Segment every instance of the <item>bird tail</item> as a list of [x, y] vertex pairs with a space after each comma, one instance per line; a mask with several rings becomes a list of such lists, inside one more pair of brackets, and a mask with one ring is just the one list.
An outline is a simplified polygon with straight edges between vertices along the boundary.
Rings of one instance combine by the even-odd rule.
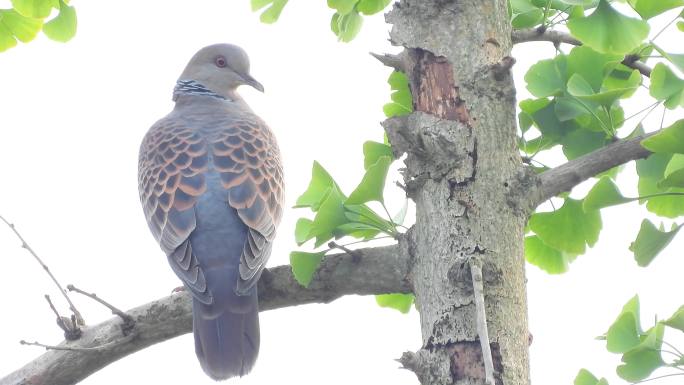
[[193, 326], [195, 342], [196, 354], [205, 373], [215, 380], [222, 380], [232, 377], [245, 375], [250, 372], [258, 356], [260, 337], [259, 331], [258, 308], [256, 290], [252, 290], [250, 294], [246, 296], [232, 295], [224, 299], [227, 303], [215, 303], [211, 305], [206, 305], [193, 298]]

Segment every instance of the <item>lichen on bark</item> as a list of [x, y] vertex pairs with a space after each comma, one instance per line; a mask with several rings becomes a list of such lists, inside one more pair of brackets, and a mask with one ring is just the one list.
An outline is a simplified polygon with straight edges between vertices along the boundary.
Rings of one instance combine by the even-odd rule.
[[510, 27], [505, 0], [402, 0], [385, 17], [392, 24], [391, 41], [407, 50], [401, 57], [410, 82], [415, 110], [410, 116], [385, 122], [385, 127], [396, 152], [407, 152], [405, 178], [409, 193], [416, 203], [416, 223], [409, 235], [414, 261], [411, 278], [421, 319], [423, 346], [416, 352], [406, 352], [399, 361], [414, 372], [423, 384], [484, 384], [481, 354], [476, 326], [472, 290], [465, 263], [472, 258], [479, 258], [483, 264], [486, 309], [497, 383], [508, 385], [529, 384], [524, 263], [522, 250], [525, 213], [510, 204], [508, 187], [522, 168], [516, 145], [515, 96], [513, 82], [508, 71], [501, 72], [501, 68], [510, 68]]

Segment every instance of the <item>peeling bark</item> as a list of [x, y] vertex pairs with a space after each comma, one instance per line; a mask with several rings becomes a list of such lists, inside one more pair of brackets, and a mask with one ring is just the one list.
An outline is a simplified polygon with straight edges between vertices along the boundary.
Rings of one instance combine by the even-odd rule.
[[526, 213], [510, 204], [508, 187], [517, 179], [522, 167], [516, 144], [515, 92], [509, 69], [514, 62], [510, 59], [511, 35], [505, 0], [402, 0], [387, 16], [387, 21], [392, 24], [391, 41], [406, 48], [403, 67], [409, 76], [415, 112], [407, 117], [388, 120], [384, 125], [396, 153], [407, 152], [405, 178], [409, 194], [416, 201], [417, 221], [409, 235], [410, 250], [415, 261], [411, 275], [421, 320], [423, 346], [416, 352], [405, 353], [400, 361], [417, 375], [422, 384], [485, 384], [485, 379], [481, 348], [478, 339], [473, 291], [467, 261], [478, 257], [483, 263], [485, 305], [497, 384], [514, 385], [529, 384], [527, 315], [523, 252], [523, 235]]

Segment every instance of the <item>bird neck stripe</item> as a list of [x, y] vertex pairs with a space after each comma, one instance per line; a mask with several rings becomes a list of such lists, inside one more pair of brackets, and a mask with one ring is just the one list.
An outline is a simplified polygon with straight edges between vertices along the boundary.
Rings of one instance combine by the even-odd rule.
[[173, 96], [173, 100], [176, 101], [179, 95], [194, 95], [207, 96], [218, 99], [223, 100], [232, 101], [221, 95], [211, 90], [202, 84], [196, 81], [192, 80], [178, 80], [174, 89]]

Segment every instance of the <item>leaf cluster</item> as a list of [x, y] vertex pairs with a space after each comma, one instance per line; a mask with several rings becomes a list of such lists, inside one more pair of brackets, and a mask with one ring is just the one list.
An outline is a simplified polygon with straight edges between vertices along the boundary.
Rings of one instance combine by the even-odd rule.
[[[68, 5], [69, 0], [12, 0], [12, 9], [0, 9], [0, 53], [16, 46], [18, 41], [25, 43], [29, 42], [35, 38], [41, 30], [50, 39], [60, 42], [67, 42], [76, 34], [77, 20], [75, 7]], [[54, 10], [58, 11], [55, 17], [50, 18]]]

